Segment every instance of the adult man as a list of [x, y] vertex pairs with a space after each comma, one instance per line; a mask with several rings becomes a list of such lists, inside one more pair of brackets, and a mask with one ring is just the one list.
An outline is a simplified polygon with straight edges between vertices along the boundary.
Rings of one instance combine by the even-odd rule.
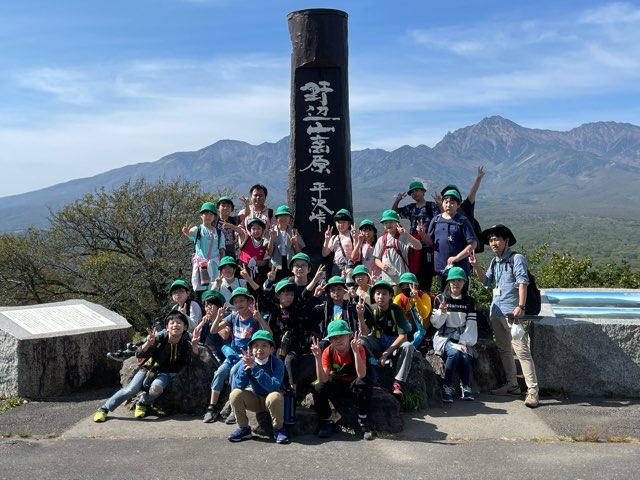
[[517, 242], [511, 230], [500, 223], [482, 231], [483, 242], [489, 246], [496, 256], [485, 273], [473, 253], [469, 259], [481, 282], [486, 288], [495, 283], [490, 313], [490, 322], [494, 331], [495, 338], [507, 378], [506, 384], [491, 393], [498, 395], [520, 395], [520, 389], [517, 382], [515, 361], [513, 357], [512, 348], [519, 360], [528, 390], [525, 402], [526, 407], [534, 408], [538, 406], [538, 388], [536, 372], [529, 346], [529, 338], [527, 333], [519, 340], [511, 338], [511, 325], [524, 315], [529, 279], [527, 271], [527, 262], [524, 256], [512, 252], [510, 247]]

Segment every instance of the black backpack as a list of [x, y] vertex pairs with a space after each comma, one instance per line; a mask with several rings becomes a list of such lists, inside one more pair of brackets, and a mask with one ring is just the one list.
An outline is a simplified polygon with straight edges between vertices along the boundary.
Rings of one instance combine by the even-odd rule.
[[[539, 288], [537, 287], [534, 275], [527, 268], [527, 274], [529, 278], [529, 283], [527, 286], [527, 296], [525, 304], [525, 315], [539, 315], [541, 308], [541, 296]], [[507, 263], [511, 266], [512, 272], [514, 267], [514, 256], [518, 253], [512, 251]], [[495, 256], [491, 261], [489, 268], [492, 272], [495, 279], [495, 272], [493, 272], [495, 265]]]

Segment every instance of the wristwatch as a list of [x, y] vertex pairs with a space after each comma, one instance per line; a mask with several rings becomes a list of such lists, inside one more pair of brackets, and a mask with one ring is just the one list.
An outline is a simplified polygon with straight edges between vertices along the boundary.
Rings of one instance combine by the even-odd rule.
[[525, 305], [518, 305], [518, 309], [519, 307], [523, 312], [525, 309]]

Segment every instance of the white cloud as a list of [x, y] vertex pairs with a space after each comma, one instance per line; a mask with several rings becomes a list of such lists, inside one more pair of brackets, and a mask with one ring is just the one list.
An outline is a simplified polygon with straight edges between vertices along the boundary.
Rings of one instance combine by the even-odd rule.
[[579, 23], [602, 25], [609, 25], [629, 23], [636, 23], [640, 22], [640, 8], [636, 7], [629, 3], [621, 2], [616, 2], [585, 11], [579, 18]]
[[17, 73], [13, 75], [15, 82], [22, 87], [31, 89], [50, 94], [61, 102], [76, 105], [88, 105], [94, 102], [94, 98], [90, 91], [92, 87], [88, 84], [88, 80], [82, 71], [47, 67]]

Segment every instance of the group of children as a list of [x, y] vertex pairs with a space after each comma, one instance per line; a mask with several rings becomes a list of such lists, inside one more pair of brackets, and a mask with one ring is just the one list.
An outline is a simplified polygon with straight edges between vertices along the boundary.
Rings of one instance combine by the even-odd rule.
[[[142, 391], [135, 408], [135, 417], [144, 418], [147, 408], [202, 345], [209, 348], [220, 364], [211, 380], [211, 395], [203, 420], [207, 424], [220, 418], [219, 400], [227, 382], [231, 385], [230, 402], [232, 411], [225, 423], [237, 423], [237, 427], [228, 437], [233, 443], [251, 437], [246, 411], [270, 412], [276, 443], [289, 443], [284, 426], [284, 407], [286, 395], [301, 397], [310, 390], [320, 419], [319, 437], [328, 437], [333, 430], [329, 402], [344, 397], [355, 399], [359, 422], [364, 439], [375, 438], [368, 417], [373, 386], [378, 382], [379, 368], [393, 368], [393, 383], [387, 387], [399, 400], [410, 371], [414, 351], [420, 347], [428, 330], [435, 330], [433, 341], [435, 352], [446, 357], [443, 401], [453, 401], [454, 374], [460, 369], [462, 399], [473, 400], [469, 376], [477, 336], [474, 303], [468, 292], [470, 268], [467, 258], [478, 244], [470, 219], [458, 211], [463, 199], [455, 185], [448, 185], [432, 203], [423, 199], [426, 190], [421, 182], [412, 182], [407, 192], [416, 202], [398, 209], [398, 203], [405, 194], [399, 194], [391, 209], [383, 212], [380, 221], [383, 230], [380, 238], [374, 221], [362, 219], [356, 231], [350, 211], [339, 210], [325, 232], [322, 253], [325, 260], [311, 276], [315, 265], [304, 251], [305, 243], [294, 226], [290, 207], [282, 205], [274, 211], [266, 206], [267, 188], [259, 184], [253, 186], [238, 216], [233, 216], [233, 199], [224, 195], [216, 203], [206, 202], [200, 208], [201, 225], [184, 225], [181, 232], [194, 243], [191, 284], [177, 279], [169, 288], [175, 305], [165, 319], [165, 330], [149, 331], [145, 342], [136, 352], [141, 365], [129, 384], [104, 403], [93, 418], [101, 423], [118, 405]], [[433, 275], [439, 277], [441, 292], [436, 296], [430, 292]], [[410, 219], [410, 231], [403, 229], [399, 217]], [[477, 185], [484, 174], [480, 167]]]

